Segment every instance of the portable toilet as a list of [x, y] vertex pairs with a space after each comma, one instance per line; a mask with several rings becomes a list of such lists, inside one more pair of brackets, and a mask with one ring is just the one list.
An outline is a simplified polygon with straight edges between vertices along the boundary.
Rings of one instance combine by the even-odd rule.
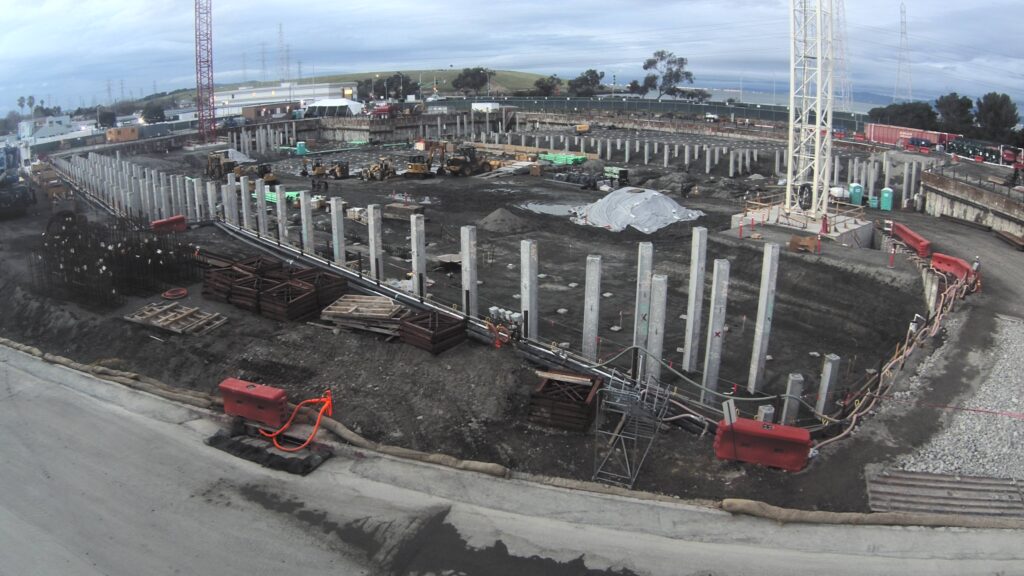
[[869, 196], [868, 199], [868, 207], [872, 209], [877, 209], [879, 206], [879, 200], [878, 196]]
[[295, 149], [296, 155], [303, 156], [307, 154], [308, 152], [307, 146], [305, 141], [297, 141]]
[[891, 212], [893, 209], [894, 191], [890, 188], [886, 187], [881, 190], [880, 203], [880, 207], [882, 211], [887, 211]]
[[851, 183], [849, 188], [850, 192], [849, 196], [850, 196], [849, 202], [854, 205], [858, 206], [862, 205], [863, 201], [863, 185], [856, 183]]

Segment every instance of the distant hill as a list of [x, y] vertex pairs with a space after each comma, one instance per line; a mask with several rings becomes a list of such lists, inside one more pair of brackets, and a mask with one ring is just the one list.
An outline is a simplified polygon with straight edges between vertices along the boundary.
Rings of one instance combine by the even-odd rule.
[[[422, 78], [423, 90], [425, 94], [430, 90], [436, 80], [439, 92], [452, 92], [451, 83], [460, 73], [462, 69], [446, 69], [442, 70], [404, 70], [398, 71], [392, 70], [351, 73], [332, 75], [321, 75], [303, 79], [301, 83], [332, 82], [355, 82], [373, 77], [378, 74], [382, 76], [391, 75], [400, 72], [413, 79], [418, 81]], [[545, 76], [539, 74], [515, 71], [498, 70], [491, 81], [491, 91], [499, 93], [509, 93], [521, 90], [530, 90], [534, 88], [535, 81]], [[240, 86], [279, 85], [279, 80], [269, 82], [252, 82], [224, 85], [218, 84], [216, 89], [228, 89]]]

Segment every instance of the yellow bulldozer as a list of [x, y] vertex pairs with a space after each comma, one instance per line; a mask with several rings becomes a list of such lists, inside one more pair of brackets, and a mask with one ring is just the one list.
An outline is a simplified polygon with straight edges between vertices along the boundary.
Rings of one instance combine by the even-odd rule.
[[226, 177], [227, 174], [235, 170], [237, 166], [236, 162], [229, 159], [227, 151], [209, 152], [207, 160], [206, 176], [220, 180]]
[[377, 162], [373, 163], [361, 171], [360, 176], [361, 180], [374, 181], [382, 181], [395, 176], [396, 172], [393, 162], [388, 157], [381, 157]]

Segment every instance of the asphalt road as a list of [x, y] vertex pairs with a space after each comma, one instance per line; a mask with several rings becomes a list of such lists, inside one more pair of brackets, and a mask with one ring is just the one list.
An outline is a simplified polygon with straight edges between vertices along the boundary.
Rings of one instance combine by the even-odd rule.
[[0, 486], [0, 575], [327, 574], [464, 574], [468, 575], [731, 574], [1021, 574], [1024, 558], [1019, 531], [784, 525], [687, 505], [569, 491], [518, 480], [505, 480], [347, 451], [304, 478], [264, 469], [205, 446], [202, 441], [220, 425], [215, 417], [76, 373], [0, 346]]

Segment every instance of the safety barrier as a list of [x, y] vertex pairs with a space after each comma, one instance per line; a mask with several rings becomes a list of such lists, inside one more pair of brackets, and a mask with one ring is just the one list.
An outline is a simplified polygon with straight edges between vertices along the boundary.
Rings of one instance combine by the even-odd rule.
[[927, 240], [903, 224], [898, 223], [894, 223], [892, 227], [892, 234], [911, 248], [922, 258], [927, 258], [931, 253], [931, 242]]
[[936, 252], [932, 254], [931, 266], [935, 271], [951, 274], [961, 281], [965, 281], [969, 279], [974, 275], [974, 271], [970, 264], [962, 259]]

